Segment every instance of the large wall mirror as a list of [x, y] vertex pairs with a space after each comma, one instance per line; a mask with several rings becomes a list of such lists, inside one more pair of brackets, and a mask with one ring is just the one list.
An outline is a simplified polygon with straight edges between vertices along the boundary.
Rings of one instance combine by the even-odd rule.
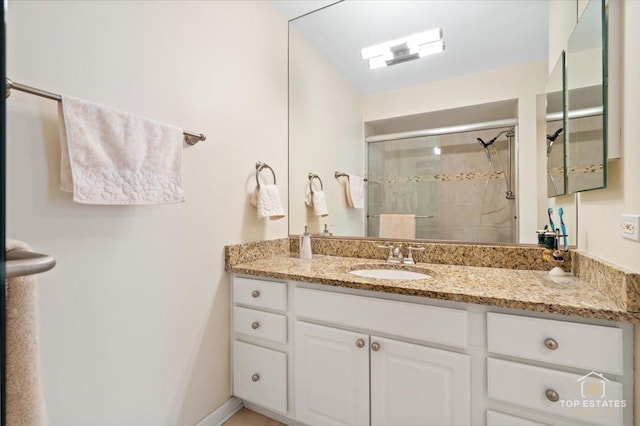
[[[381, 215], [414, 215], [415, 239], [504, 243], [535, 242], [535, 230], [541, 225], [540, 212], [546, 212], [545, 186], [533, 191], [527, 183], [537, 181], [546, 171], [546, 158], [536, 149], [544, 136], [538, 128], [537, 95], [545, 92], [548, 76], [548, 4], [544, 1], [419, 1], [347, 0], [290, 21], [289, 33], [289, 232], [298, 235], [307, 225], [312, 233], [322, 234], [325, 229], [334, 236], [377, 237], [382, 228]], [[321, 191], [329, 216], [318, 215], [312, 200]]]
[[606, 187], [607, 147], [606, 106], [606, 67], [605, 12], [603, 0], [590, 0], [578, 22], [568, 42], [567, 51], [567, 100], [568, 116], [567, 181], [568, 191], [572, 193]]

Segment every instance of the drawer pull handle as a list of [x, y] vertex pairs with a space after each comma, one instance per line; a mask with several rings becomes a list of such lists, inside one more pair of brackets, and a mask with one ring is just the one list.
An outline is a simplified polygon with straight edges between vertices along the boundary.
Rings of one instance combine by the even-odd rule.
[[259, 297], [260, 293], [258, 290], [255, 290], [251, 292], [251, 296], [254, 298], [255, 298]]
[[260, 377], [259, 374], [255, 373], [257, 374], [253, 374], [251, 378], [252, 381], [255, 382], [259, 381]]
[[358, 339], [356, 342], [356, 346], [359, 348], [363, 348], [365, 344], [365, 341], [362, 339]]
[[547, 338], [544, 342], [545, 346], [550, 350], [554, 350], [558, 349], [559, 346], [557, 341], [556, 340], [551, 338]]
[[380, 344], [376, 342], [373, 342], [371, 345], [371, 349], [374, 351], [378, 351], [380, 348]]
[[547, 389], [545, 393], [547, 399], [552, 402], [556, 402], [560, 399], [559, 396], [559, 395], [555, 390], [551, 389]]
[[256, 329], [258, 329], [260, 325], [259, 322], [256, 321], [251, 323], [251, 328], [255, 330]]

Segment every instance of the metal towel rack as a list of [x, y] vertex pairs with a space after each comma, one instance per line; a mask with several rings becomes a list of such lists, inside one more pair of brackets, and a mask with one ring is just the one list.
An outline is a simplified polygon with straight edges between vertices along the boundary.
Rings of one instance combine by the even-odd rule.
[[313, 187], [312, 183], [313, 179], [317, 179], [320, 183], [321, 189], [322, 192], [323, 190], [323, 183], [321, 179], [318, 175], [313, 173], [309, 173], [308, 175], [310, 191], [312, 195], [313, 193]]
[[[434, 215], [425, 215], [427, 216], [419, 215], [415, 215], [415, 219], [431, 219], [435, 217]], [[380, 215], [367, 215], [367, 218], [374, 217], [380, 217]]]
[[264, 168], [268, 168], [271, 172], [273, 177], [273, 183], [275, 186], [276, 182], [276, 176], [274, 171], [271, 166], [266, 163], [261, 162], [257, 161], [255, 165], [256, 171], [256, 182], [259, 189], [260, 185], [259, 178], [259, 174]]
[[[50, 92], [22, 84], [14, 82], [8, 78], [6, 78], [6, 93], [5, 97], [9, 97], [12, 89], [53, 100], [60, 102], [62, 99], [61, 95]], [[199, 142], [206, 140], [206, 136], [204, 134], [183, 130], [184, 140], [188, 145], [194, 145]]]
[[12, 250], [5, 253], [6, 267], [6, 278], [11, 278], [35, 274], [45, 272], [52, 269], [56, 264], [56, 260], [51, 256], [44, 254], [22, 250]]
[[[334, 173], [335, 179], [339, 179], [341, 177], [347, 177], [347, 179], [349, 175], [347, 173], [335, 171], [337, 172]], [[367, 178], [363, 178], [363, 179], [366, 183], [368, 180]]]

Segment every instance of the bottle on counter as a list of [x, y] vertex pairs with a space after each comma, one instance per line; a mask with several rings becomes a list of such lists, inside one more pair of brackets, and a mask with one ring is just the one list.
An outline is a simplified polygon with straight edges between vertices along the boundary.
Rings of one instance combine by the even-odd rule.
[[305, 226], [304, 234], [300, 237], [299, 256], [302, 259], [312, 259], [311, 237], [308, 231], [308, 226]]

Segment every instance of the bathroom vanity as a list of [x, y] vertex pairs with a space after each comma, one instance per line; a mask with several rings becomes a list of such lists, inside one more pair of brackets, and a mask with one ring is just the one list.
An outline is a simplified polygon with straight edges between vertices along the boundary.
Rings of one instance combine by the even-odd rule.
[[633, 314], [620, 309], [606, 297], [572, 277], [553, 283], [546, 272], [435, 264], [418, 264], [433, 277], [414, 281], [375, 279], [351, 275], [348, 271], [384, 261], [325, 256], [306, 261], [282, 254], [227, 267], [232, 273], [232, 357], [233, 393], [248, 407], [290, 424], [319, 425], [461, 425], [514, 426], [549, 425], [633, 425]]

